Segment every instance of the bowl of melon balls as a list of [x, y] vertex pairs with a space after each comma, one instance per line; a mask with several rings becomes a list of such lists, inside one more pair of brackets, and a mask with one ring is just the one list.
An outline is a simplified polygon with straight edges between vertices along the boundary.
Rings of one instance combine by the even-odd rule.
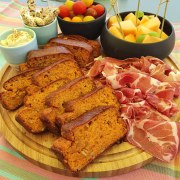
[[57, 18], [58, 20], [59, 27], [63, 34], [67, 35], [71, 34], [75, 34], [83, 36], [89, 39], [97, 39], [100, 35], [105, 24], [106, 18], [106, 11], [105, 7], [101, 4], [96, 2], [93, 1], [95, 0], [80, 0], [76, 1], [66, 0], [63, 5], [59, 5], [59, 13]]
[[174, 47], [175, 43], [175, 34], [174, 29], [171, 23], [166, 19], [158, 15], [146, 12], [141, 13], [141, 17], [137, 17], [137, 16], [135, 11], [131, 11], [127, 12], [122, 12], [117, 15], [113, 15], [109, 17], [103, 29], [102, 33], [100, 37], [101, 44], [105, 53], [105, 55], [120, 59], [130, 58], [131, 57], [152, 56], [157, 57], [163, 59], [169, 55], [172, 51]]

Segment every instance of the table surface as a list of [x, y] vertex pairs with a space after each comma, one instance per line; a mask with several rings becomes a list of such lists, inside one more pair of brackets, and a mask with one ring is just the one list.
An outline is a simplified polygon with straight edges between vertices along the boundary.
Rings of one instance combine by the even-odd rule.
[[[169, 21], [174, 22], [180, 22], [180, 9], [179, 11], [180, 5], [180, 0], [170, 0], [169, 4], [168, 5], [166, 17]], [[159, 1], [160, 0], [148, 0], [150, 1], [145, 0], [141, 0], [140, 6], [140, 10], [147, 12], [149, 12], [156, 13]], [[137, 4], [138, 0], [118, 0], [119, 4], [119, 8], [121, 12], [126, 11], [136, 10], [137, 8]], [[58, 5], [66, 1], [64, 0], [36, 0], [36, 3], [41, 6], [47, 6], [47, 2], [52, 5]], [[96, 0], [94, 1], [99, 2], [105, 5], [107, 9], [108, 10], [110, 6], [110, 0]], [[163, 16], [164, 12], [164, 9], [165, 5], [162, 5], [159, 12], [159, 15]], [[26, 3], [27, 0], [18, 0], [21, 2]], [[11, 0], [0, 0], [6, 2]], [[109, 13], [113, 13], [112, 11]]]
[[[79, 178], [73, 178], [60, 175], [43, 169], [27, 161], [10, 146], [0, 133], [0, 179], [10, 179], [14, 180], [23, 179], [35, 179], [39, 180], [50, 179], [54, 180], [58, 179], [73, 180]], [[180, 152], [176, 159], [169, 163], [163, 163], [158, 161], [154, 161], [151, 163], [139, 169], [129, 173], [117, 176], [110, 178], [101, 178], [104, 180], [108, 179], [117, 180], [121, 179], [124, 180], [144, 179], [149, 180], [159, 179], [160, 180], [169, 180], [180, 179]], [[26, 5], [26, 0], [0, 0], [0, 32], [1, 32], [9, 28], [22, 26], [21, 20], [19, 18], [19, 10], [22, 6]], [[173, 24], [175, 29], [176, 35], [176, 42], [175, 47], [172, 54], [175, 58], [180, 60], [180, 10], [179, 12], [180, 4], [180, 0], [173, 0], [169, 2], [167, 17]], [[159, 1], [157, 0], [145, 1], [141, 1], [141, 10], [146, 11], [156, 12], [156, 8]], [[137, 0], [119, 0], [119, 4], [121, 5], [121, 11], [133, 10], [136, 9]], [[36, 0], [37, 6], [47, 6], [47, 2]], [[0, 70], [5, 63], [5, 62], [0, 52]], [[97, 0], [106, 5], [107, 9], [109, 9], [109, 5], [108, 0]], [[59, 4], [63, 2], [57, 1], [49, 1], [50, 5]], [[162, 15], [162, 8], [159, 15]]]
[[[169, 4], [168, 5], [166, 16], [167, 19], [172, 22], [180, 22], [180, 9], [179, 11], [180, 5], [180, 0], [170, 0]], [[159, 1], [160, 0], [141, 0], [140, 6], [140, 10], [141, 10], [145, 12], [149, 12], [156, 13]], [[138, 0], [118, 0], [119, 6], [119, 8], [121, 12], [126, 11], [136, 10], [137, 8], [137, 4]], [[108, 10], [110, 6], [110, 0], [94, 0], [101, 3], [105, 5], [107, 9]], [[64, 0], [55, 1], [53, 0], [48, 0], [50, 3], [55, 5], [60, 3], [64, 1]], [[165, 3], [161, 7], [160, 12], [159, 10], [159, 15], [163, 16], [164, 12]], [[41, 0], [41, 5], [45, 5], [46, 3], [42, 1]], [[23, 1], [27, 1], [25, 0], [20, 0]], [[113, 13], [113, 11], [109, 12], [112, 13]]]

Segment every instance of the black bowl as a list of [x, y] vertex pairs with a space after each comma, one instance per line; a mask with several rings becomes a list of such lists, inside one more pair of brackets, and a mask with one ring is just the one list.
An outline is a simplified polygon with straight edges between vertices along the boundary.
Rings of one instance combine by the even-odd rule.
[[[171, 23], [167, 20], [165, 20], [164, 27], [163, 31], [169, 36], [168, 38], [159, 42], [153, 43], [142, 44], [140, 43], [134, 43], [123, 40], [116, 37], [111, 33], [109, 32], [107, 26], [109, 18], [106, 22], [101, 35], [100, 39], [105, 55], [119, 59], [123, 59], [127, 58], [136, 57], [138, 58], [142, 56], [153, 56], [158, 58], [163, 59], [169, 55], [172, 51], [174, 47], [175, 43], [175, 34], [174, 29]], [[120, 13], [122, 20], [129, 13], [133, 11], [128, 11], [130, 12], [126, 12]], [[146, 15], [154, 15], [154, 14], [146, 12], [143, 13]], [[163, 18], [160, 16], [158, 16], [158, 17], [162, 23]]]
[[[61, 17], [57, 16], [59, 26], [63, 34], [67, 35], [71, 34], [75, 34], [83, 36], [89, 39], [94, 39], [98, 38], [101, 33], [103, 28], [105, 24], [106, 18], [106, 10], [105, 8], [105, 12], [99, 17], [92, 21], [82, 22], [71, 22], [63, 20]], [[93, 5], [100, 4], [101, 3], [98, 3], [94, 2]]]

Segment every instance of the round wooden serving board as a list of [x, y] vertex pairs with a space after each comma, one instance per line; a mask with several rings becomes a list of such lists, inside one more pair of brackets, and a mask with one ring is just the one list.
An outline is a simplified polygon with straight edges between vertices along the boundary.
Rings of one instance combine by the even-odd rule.
[[[57, 158], [55, 154], [51, 150], [51, 146], [53, 142], [57, 137], [49, 133], [40, 134], [38, 135], [34, 135], [28, 132], [20, 125], [16, 121], [14, 117], [17, 111], [11, 112], [6, 110], [0, 105], [0, 130], [3, 134], [7, 141], [20, 153], [26, 158], [35, 164], [46, 169], [60, 174], [69, 176], [90, 177], [99, 177], [112, 176], [129, 172], [136, 169], [141, 167], [146, 164], [152, 161], [153, 157], [147, 153], [133, 146], [126, 142], [122, 142], [121, 144], [116, 144], [104, 153], [92, 163], [87, 166], [87, 168], [77, 174], [73, 174], [67, 169], [63, 165]], [[3, 82], [10, 78], [12, 76], [16, 74], [16, 70], [10, 66], [6, 65], [0, 73], [0, 91], [4, 90], [2, 89]], [[180, 99], [178, 103], [180, 104]]]

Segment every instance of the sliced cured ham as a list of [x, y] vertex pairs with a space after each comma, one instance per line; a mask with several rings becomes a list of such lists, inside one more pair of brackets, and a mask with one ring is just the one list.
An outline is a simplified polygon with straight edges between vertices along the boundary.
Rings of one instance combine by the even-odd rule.
[[156, 121], [149, 119], [145, 119], [141, 120], [132, 122], [127, 135], [127, 140], [132, 144], [146, 151], [155, 157], [161, 160], [166, 162], [170, 162], [176, 155], [178, 151], [179, 142], [178, 135], [178, 131], [177, 127], [176, 122], [161, 121]]
[[140, 73], [130, 72], [126, 72], [122, 73], [116, 74], [109, 76], [106, 77], [108, 84], [109, 82], [114, 89], [115, 89], [123, 87], [129, 87], [133, 89], [140, 89], [143, 94], [149, 93], [153, 93], [158, 87], [160, 85], [160, 81], [157, 80], [151, 77]]
[[158, 64], [158, 65], [153, 67], [150, 72], [150, 76], [151, 76], [161, 81], [165, 81], [169, 82], [174, 81], [180, 81], [180, 72], [178, 71], [173, 70], [169, 68], [166, 68], [168, 67], [164, 64]]
[[146, 103], [147, 102], [143, 100], [143, 101], [132, 103], [123, 104], [120, 109], [121, 115], [122, 118], [132, 122], [138, 120], [146, 118], [149, 118], [151, 115], [151, 111], [149, 110], [151, 110], [150, 106]]
[[104, 66], [102, 73], [104, 77], [106, 77], [116, 74], [118, 74], [118, 69], [119, 67], [115, 64], [114, 64], [107, 62]]
[[149, 105], [145, 100], [141, 100], [143, 101], [132, 103], [130, 103], [122, 104], [120, 109], [121, 115], [121, 116], [123, 119], [127, 119], [131, 121], [141, 120], [146, 119], [153, 119], [155, 121], [171, 121], [170, 118], [162, 114], [154, 109], [152, 109], [151, 105]]
[[132, 102], [132, 101], [135, 102], [141, 101], [143, 99], [143, 95], [141, 90], [140, 89], [136, 89], [128, 88], [124, 87], [126, 88], [121, 88], [121, 91], [123, 94], [124, 95]]
[[180, 97], [180, 73], [177, 71], [172, 69], [160, 59], [152, 57], [133, 58], [119, 61], [113, 58], [106, 57], [96, 61], [90, 70], [87, 76], [94, 77], [104, 83], [110, 84], [115, 91], [116, 96], [121, 104], [120, 111], [121, 117], [128, 122], [128, 126], [129, 130], [127, 136], [127, 140], [132, 144], [144, 150], [160, 160], [168, 162], [176, 156], [178, 150], [180, 130], [180, 125], [176, 122], [171, 122], [170, 117], [174, 116], [179, 110], [172, 99]]
[[174, 102], [166, 99], [159, 98], [158, 96], [152, 94], [148, 94], [146, 97], [146, 101], [153, 106], [156, 110], [165, 115], [169, 117], [173, 116], [174, 115], [178, 112], [180, 111], [178, 109], [177, 106], [173, 103]]
[[180, 95], [180, 81], [178, 82], [168, 82], [171, 86], [175, 88], [174, 98], [175, 97], [179, 97]]
[[118, 90], [115, 90], [115, 94], [118, 100], [121, 104], [125, 104], [131, 101], [124, 95], [122, 91]]
[[[113, 58], [108, 58], [108, 57], [103, 59], [95, 61], [94, 65], [92, 67], [88, 73], [88, 76], [94, 77], [102, 73], [104, 77], [106, 77], [112, 75], [113, 79], [113, 75], [118, 73], [127, 72], [127, 71], [136, 73], [143, 74], [150, 76], [157, 80], [161, 81], [165, 82], [164, 81], [168, 80], [169, 84], [172, 83], [173, 85], [177, 90], [178, 92], [180, 85], [179, 72], [174, 71], [162, 61], [155, 58], [150, 57], [148, 58], [143, 57], [141, 60], [137, 60], [137, 58], [134, 59], [136, 60], [130, 59], [129, 59], [122, 61], [117, 60]], [[144, 68], [141, 67], [143, 66]]]
[[112, 64], [113, 66], [113, 64], [117, 67], [125, 66], [124, 67], [124, 68], [130, 65], [131, 64], [135, 63], [139, 63], [141, 62], [140, 59], [136, 58], [130, 58], [125, 60], [121, 60], [121, 61], [117, 59], [109, 57], [104, 57], [106, 58], [102, 58], [95, 60], [95, 61], [93, 65], [90, 69], [87, 75], [91, 77], [94, 77], [100, 74], [103, 70], [105, 66], [105, 65], [110, 64], [108, 65]]
[[167, 82], [161, 82], [157, 89], [156, 89], [154, 94], [160, 98], [161, 98], [172, 101], [174, 98], [176, 94], [175, 95], [176, 88], [169, 83]]

